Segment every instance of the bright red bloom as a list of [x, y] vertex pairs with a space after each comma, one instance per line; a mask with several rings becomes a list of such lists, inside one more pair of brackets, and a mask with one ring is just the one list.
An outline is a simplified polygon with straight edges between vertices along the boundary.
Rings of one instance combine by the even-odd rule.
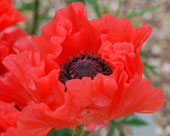
[[[22, 102], [26, 104], [30, 100], [34, 101], [24, 108], [19, 120], [18, 126], [25, 130], [30, 130], [33, 132], [44, 130], [54, 127], [58, 128], [67, 127], [71, 128], [79, 124], [103, 121], [118, 118], [135, 112], [142, 113], [151, 113], [160, 109], [164, 103], [164, 98], [162, 89], [155, 89], [151, 84], [149, 80], [142, 78], [142, 75], [144, 67], [139, 55], [141, 47], [150, 35], [152, 30], [150, 26], [145, 24], [138, 28], [133, 27], [128, 19], [118, 19], [106, 14], [99, 20], [94, 20], [88, 21], [86, 12], [83, 7], [82, 3], [72, 3], [66, 8], [64, 8], [56, 12], [54, 19], [42, 29], [42, 35], [39, 37], [28, 37], [19, 41], [15, 45], [15, 50], [19, 53], [16, 55], [9, 55], [3, 62], [10, 72], [11, 75], [15, 77], [22, 87], [23, 90], [18, 92], [13, 92], [12, 96], [15, 95], [15, 97], [11, 97], [11, 101], [15, 101], [18, 105], [22, 105], [19, 101], [14, 99], [17, 96], [22, 96], [23, 100]], [[58, 66], [62, 64], [66, 64], [61, 68]], [[72, 57], [79, 53], [80, 56]], [[21, 95], [24, 91], [26, 96]], [[80, 55], [82, 51], [85, 55]], [[74, 58], [69, 60], [69, 56]], [[90, 55], [89, 53], [93, 53], [95, 55]], [[101, 58], [97, 56], [101, 54]]]
[[49, 131], [49, 129], [46, 130], [39, 133], [31, 134], [28, 133], [23, 130], [19, 129], [17, 129], [17, 122], [18, 118], [20, 115], [21, 111], [18, 109], [17, 109], [16, 105], [12, 103], [8, 103], [1, 101], [0, 102], [0, 136], [46, 136]]
[[19, 12], [17, 10], [12, 4], [12, 0], [1, 0], [0, 3], [0, 74], [5, 73], [6, 69], [5, 68], [1, 63], [2, 59], [11, 53], [15, 52], [13, 51], [12, 50], [14, 42], [18, 40], [20, 38], [26, 36], [26, 33], [24, 31], [17, 27], [15, 28], [6, 28], [8, 27], [17, 24], [17, 23], [25, 20], [24, 16]]
[[16, 122], [20, 113], [17, 108], [14, 107], [14, 104], [11, 104], [0, 101], [0, 135], [1, 133], [1, 132], [5, 132], [9, 127], [16, 127]]
[[[12, 0], [1, 0], [0, 3], [0, 91], [0, 100], [11, 101], [11, 97], [15, 99], [13, 100], [20, 101], [22, 100], [22, 96], [26, 94], [23, 92], [21, 97], [21, 100], [18, 100], [18, 97], [14, 95], [9, 95], [12, 90], [13, 94], [17, 89], [19, 93], [20, 92], [18, 88], [22, 88], [20, 84], [17, 84], [17, 82], [14, 77], [12, 77], [10, 73], [7, 73], [7, 69], [6, 68], [2, 63], [3, 59], [10, 54], [16, 53], [13, 47], [16, 41], [26, 36], [27, 34], [21, 28], [17, 27], [10, 27], [13, 25], [25, 20], [23, 15], [19, 12], [16, 9], [12, 4]], [[9, 84], [12, 82], [13, 82], [13, 84]]]
[[24, 130], [13, 128], [12, 127], [8, 129], [7, 132], [1, 134], [0, 136], [47, 136], [47, 135], [49, 131], [49, 130], [44, 131], [37, 133], [33, 134], [25, 132]]
[[25, 20], [23, 15], [19, 12], [17, 10], [12, 4], [12, 0], [0, 0], [0, 32], [6, 28], [15, 24], [17, 24], [17, 23]]
[[5, 31], [0, 32], [0, 59], [1, 61], [7, 56], [10, 54], [15, 53], [15, 51], [13, 49], [13, 45], [14, 45], [16, 41], [26, 36], [27, 35], [26, 32], [24, 32], [21, 28], [17, 27], [10, 27], [4, 30]]
[[[7, 56], [10, 54], [11, 54], [15, 53], [15, 49], [14, 51], [13, 47], [16, 41], [24, 37], [26, 37], [27, 34], [21, 28], [17, 27], [11, 27], [7, 28], [1, 32], [0, 33], [0, 100], [4, 100], [10, 102], [11, 102], [11, 97], [13, 98], [15, 102], [18, 101], [23, 103], [21, 98], [27, 96], [25, 92], [21, 92], [22, 94], [21, 96], [11, 95], [8, 94], [15, 94], [17, 89], [17, 93], [18, 93], [23, 90], [24, 90], [22, 86], [17, 81], [10, 73], [7, 73], [7, 69], [5, 67], [2, 63], [2, 60]], [[11, 83], [12, 81], [12, 85]], [[18, 99], [19, 98], [21, 99]]]

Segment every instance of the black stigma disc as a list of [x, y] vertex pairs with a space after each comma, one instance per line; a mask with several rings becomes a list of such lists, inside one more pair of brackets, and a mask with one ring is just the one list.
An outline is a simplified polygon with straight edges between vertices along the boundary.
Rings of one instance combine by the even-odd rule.
[[100, 55], [96, 56], [93, 54], [84, 54], [80, 53], [82, 54], [75, 56], [67, 61], [64, 65], [61, 66], [61, 70], [60, 72], [59, 79], [62, 83], [66, 84], [64, 83], [68, 80], [75, 79], [82, 79], [84, 77], [91, 77], [92, 79], [99, 73], [101, 73], [105, 75], [109, 75], [113, 73], [113, 72], [110, 65], [103, 59], [102, 59]]

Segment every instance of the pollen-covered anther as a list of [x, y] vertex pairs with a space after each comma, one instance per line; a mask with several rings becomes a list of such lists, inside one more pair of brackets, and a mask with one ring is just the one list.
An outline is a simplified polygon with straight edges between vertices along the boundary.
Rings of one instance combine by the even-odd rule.
[[113, 72], [109, 64], [103, 59], [102, 59], [100, 55], [96, 56], [92, 54], [88, 54], [86, 55], [81, 53], [81, 55], [79, 55], [75, 56], [66, 62], [61, 68], [59, 79], [62, 83], [64, 83], [68, 80], [75, 79], [82, 79], [84, 77], [91, 77], [92, 79], [99, 73], [101, 73], [105, 75], [109, 75]]

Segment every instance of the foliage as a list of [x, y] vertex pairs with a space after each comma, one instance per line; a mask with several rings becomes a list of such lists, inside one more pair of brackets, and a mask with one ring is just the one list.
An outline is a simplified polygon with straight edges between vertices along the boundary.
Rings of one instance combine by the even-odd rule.
[[101, 17], [102, 13], [100, 12], [100, 8], [98, 2], [98, 0], [87, 0], [87, 1], [93, 8], [96, 13], [96, 14], [98, 17], [99, 19]]
[[115, 13], [115, 17], [119, 17], [120, 12], [122, 5], [122, 0], [119, 0], [118, 5], [118, 7]]
[[107, 135], [108, 136], [114, 136], [114, 135], [116, 131], [117, 130], [119, 134], [119, 136], [125, 136], [125, 134], [122, 128], [123, 125], [134, 126], [138, 127], [143, 126], [145, 126], [149, 124], [143, 120], [136, 117], [132, 114], [130, 115], [128, 115], [118, 120], [111, 120], [110, 123], [111, 126]]
[[[29, 33], [27, 34], [33, 34], [37, 33], [37, 31], [39, 27], [40, 22], [51, 20], [51, 19], [48, 15], [48, 14], [50, 7], [48, 7], [44, 9], [40, 12], [39, 10], [39, 6], [40, 8], [42, 3], [41, 4], [40, 0], [36, 0], [32, 2], [21, 2], [18, 8], [19, 11], [25, 14], [27, 14], [27, 12], [33, 12], [34, 14], [34, 18], [31, 23], [31, 25], [29, 21], [30, 21], [30, 20], [26, 22], [26, 27], [23, 29], [27, 32]], [[38, 5], [37, 7], [35, 3], [38, 3]], [[17, 5], [16, 6], [17, 8]], [[38, 12], [35, 12], [36, 11]]]
[[53, 129], [51, 129], [47, 136], [71, 136], [73, 132], [72, 130], [65, 128], [61, 129], [57, 131], [57, 129], [56, 131], [54, 127]]
[[65, 0], [65, 1], [67, 5], [73, 2], [83, 2], [84, 4], [85, 0]]
[[160, 8], [162, 6], [160, 5], [155, 5], [157, 6], [153, 6], [149, 8], [145, 9], [141, 11], [139, 11], [133, 10], [132, 12], [125, 16], [125, 18], [130, 18], [131, 19], [135, 17], [144, 15], [145, 14], [156, 10]]
[[23, 13], [24, 12], [31, 10], [33, 10], [35, 7], [34, 3], [26, 3], [22, 2], [20, 8], [19, 6], [18, 10]]

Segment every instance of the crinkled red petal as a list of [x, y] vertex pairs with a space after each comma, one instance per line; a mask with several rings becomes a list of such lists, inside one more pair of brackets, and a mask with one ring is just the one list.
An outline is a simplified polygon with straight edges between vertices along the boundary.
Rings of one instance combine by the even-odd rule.
[[1, 136], [47, 136], [47, 135], [49, 131], [49, 130], [44, 131], [37, 133], [32, 133], [34, 134], [30, 133], [29, 133], [21, 129], [13, 128], [12, 127], [8, 129], [7, 132], [1, 134]]
[[1, 0], [0, 3], [0, 32], [6, 28], [13, 25], [17, 24], [19, 22], [25, 21], [25, 19], [23, 15], [18, 11], [17, 10], [12, 4], [12, 0]]
[[10, 127], [16, 127], [16, 123], [18, 118], [20, 114], [20, 111], [14, 107], [16, 105], [9, 103], [5, 103], [7, 102], [0, 101], [0, 135], [2, 131], [3, 132], [4, 132]]

